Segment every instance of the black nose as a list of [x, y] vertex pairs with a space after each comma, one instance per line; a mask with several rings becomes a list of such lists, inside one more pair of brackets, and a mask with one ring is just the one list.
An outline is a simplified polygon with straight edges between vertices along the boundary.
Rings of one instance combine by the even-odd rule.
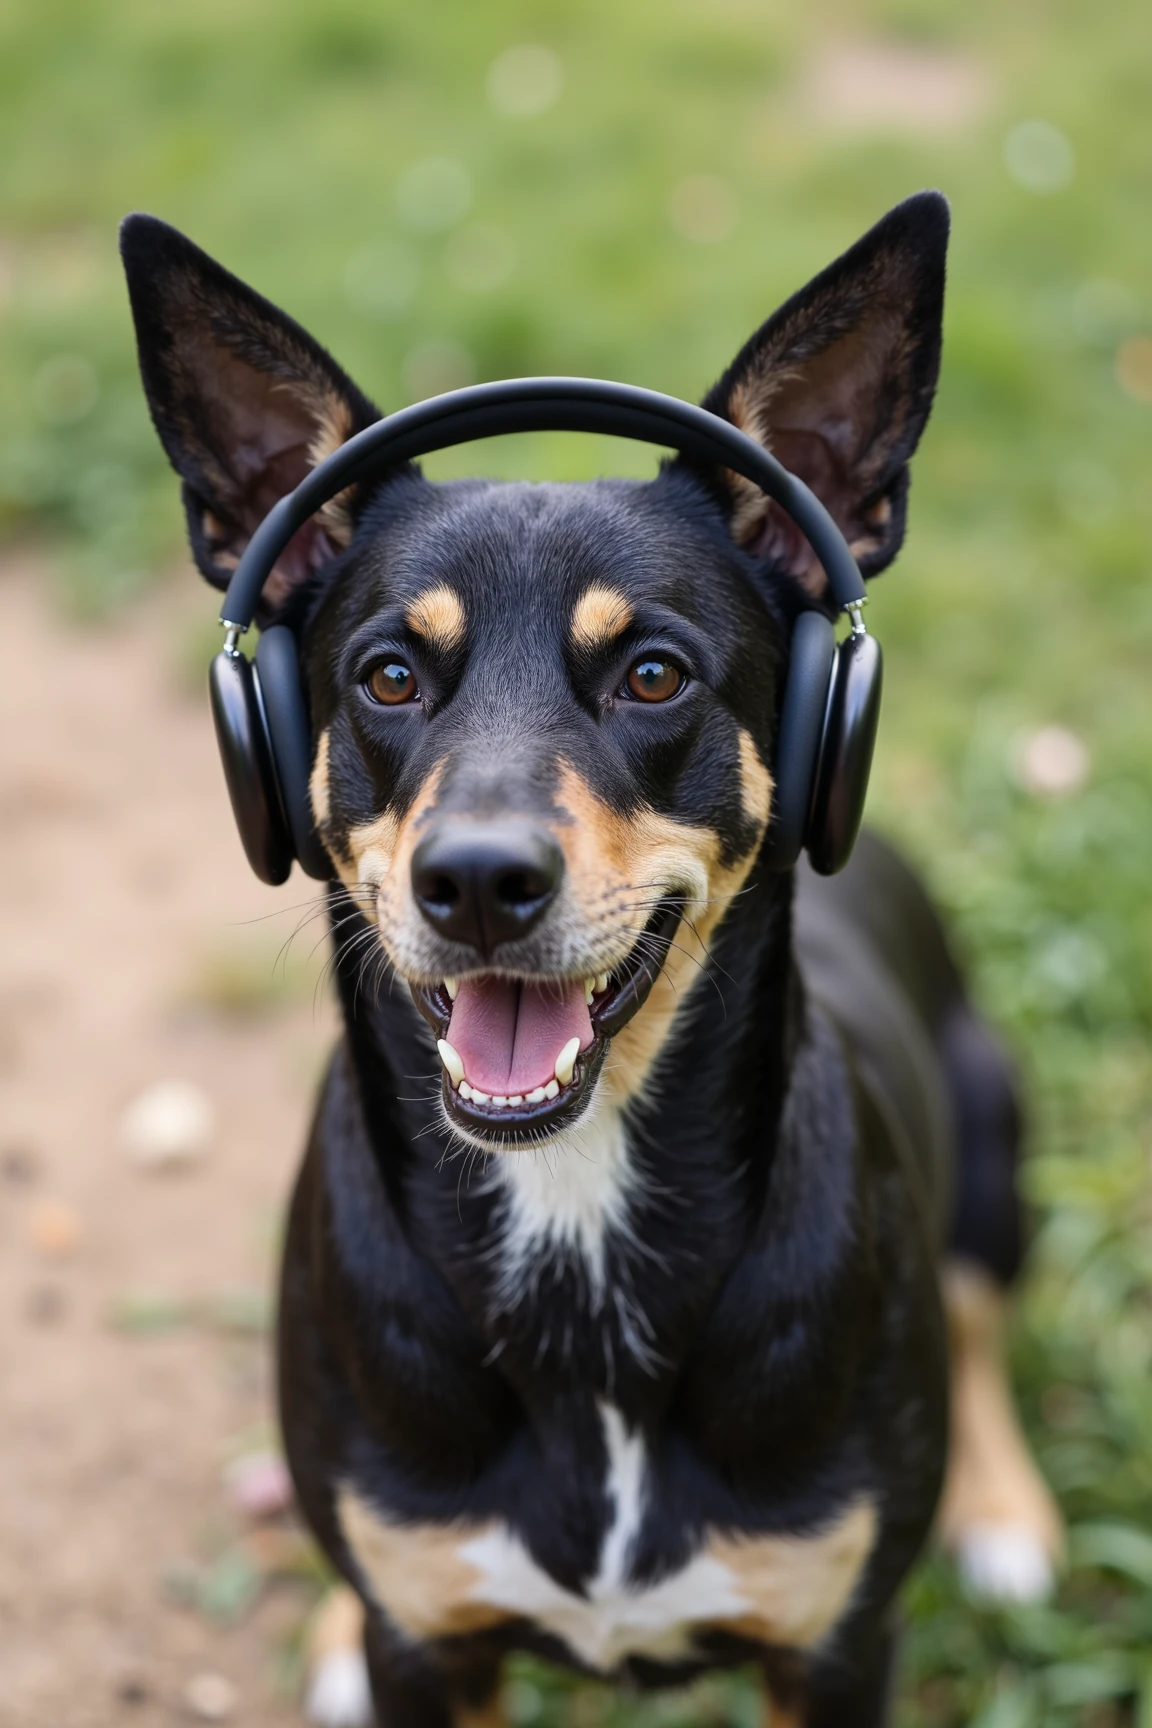
[[475, 823], [456, 820], [444, 823], [421, 840], [412, 857], [412, 891], [423, 916], [441, 936], [474, 947], [487, 958], [499, 944], [522, 938], [539, 922], [559, 891], [565, 862], [559, 847], [548, 833], [528, 821]]

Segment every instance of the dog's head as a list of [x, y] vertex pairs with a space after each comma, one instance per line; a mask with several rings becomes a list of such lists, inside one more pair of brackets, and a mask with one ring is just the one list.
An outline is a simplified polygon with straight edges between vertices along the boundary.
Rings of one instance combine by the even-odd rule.
[[[340, 497], [297, 534], [267, 583], [261, 614], [297, 628], [315, 733], [312, 808], [334, 866], [440, 1039], [444, 1105], [454, 1126], [487, 1145], [537, 1139], [581, 1114], [598, 1084], [622, 1101], [642, 1088], [722, 917], [753, 871], [771, 815], [774, 727], [790, 617], [805, 598], [823, 598], [824, 575], [792, 523], [748, 481], [676, 460], [652, 482], [608, 481], [580, 485], [432, 484], [411, 467]], [[943, 199], [927, 193], [901, 206], [762, 325], [704, 402], [773, 449], [830, 507], [867, 576], [889, 563], [903, 538], [909, 460], [929, 412], [938, 370], [947, 214]], [[124, 225], [123, 245], [148, 400], [164, 447], [183, 481], [192, 547], [201, 572], [222, 588], [259, 519], [321, 457], [379, 415], [309, 335], [161, 222], [135, 216]]]

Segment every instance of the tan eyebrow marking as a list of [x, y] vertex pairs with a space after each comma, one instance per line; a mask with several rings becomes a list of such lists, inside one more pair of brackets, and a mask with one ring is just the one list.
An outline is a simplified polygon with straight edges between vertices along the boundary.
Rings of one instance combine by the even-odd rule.
[[446, 584], [442, 583], [427, 590], [411, 602], [406, 611], [406, 623], [414, 633], [429, 640], [444, 650], [456, 649], [463, 642], [466, 631], [466, 620], [463, 606], [456, 592]]
[[574, 607], [570, 629], [573, 645], [585, 650], [593, 650], [609, 642], [627, 628], [633, 617], [631, 604], [622, 592], [605, 584], [597, 583], [590, 586], [581, 596]]

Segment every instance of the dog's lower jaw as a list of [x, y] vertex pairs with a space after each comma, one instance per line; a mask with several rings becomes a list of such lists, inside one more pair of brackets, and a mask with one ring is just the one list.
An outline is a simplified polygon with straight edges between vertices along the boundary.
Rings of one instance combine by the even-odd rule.
[[[575, 1126], [584, 1115], [593, 1096], [613, 1038], [644, 1008], [673, 942], [683, 913], [683, 902], [674, 895], [664, 896], [627, 958], [612, 971], [587, 980], [587, 1012], [582, 1017], [583, 1027], [592, 1029], [590, 1043], [573, 1036], [558, 1053], [553, 1073], [525, 1092], [493, 1095], [468, 1079], [463, 1058], [449, 1041], [460, 982], [454, 979], [433, 987], [410, 985], [414, 1003], [436, 1037], [443, 1069], [440, 1104], [448, 1130], [486, 1151], [535, 1146]], [[530, 998], [529, 984], [539, 991], [549, 980], [527, 979], [520, 1001]], [[556, 980], [556, 988], [571, 992], [571, 981]]]

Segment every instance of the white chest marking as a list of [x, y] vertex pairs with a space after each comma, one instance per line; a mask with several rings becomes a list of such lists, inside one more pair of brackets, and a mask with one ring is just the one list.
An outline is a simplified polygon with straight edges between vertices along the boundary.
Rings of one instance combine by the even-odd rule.
[[628, 1197], [639, 1181], [631, 1159], [621, 1115], [610, 1104], [598, 1099], [580, 1124], [538, 1147], [494, 1156], [488, 1167], [488, 1182], [507, 1193], [509, 1203], [500, 1266], [500, 1302], [512, 1303], [532, 1281], [534, 1265], [553, 1248], [571, 1248], [583, 1256], [594, 1298], [598, 1301], [603, 1297], [605, 1238], [612, 1228], [627, 1234]]
[[505, 1527], [493, 1527], [460, 1548], [460, 1554], [479, 1574], [470, 1599], [530, 1619], [543, 1630], [554, 1633], [589, 1665], [609, 1672], [631, 1653], [670, 1658], [689, 1652], [691, 1623], [739, 1616], [751, 1606], [734, 1588], [727, 1567], [700, 1555], [679, 1572], [651, 1586], [632, 1587], [628, 1581], [628, 1563], [644, 1510], [645, 1453], [642, 1437], [629, 1434], [618, 1410], [608, 1404], [601, 1407], [608, 1458], [607, 1487], [615, 1509], [603, 1541], [598, 1569], [583, 1596], [565, 1589], [537, 1564], [518, 1537]]

